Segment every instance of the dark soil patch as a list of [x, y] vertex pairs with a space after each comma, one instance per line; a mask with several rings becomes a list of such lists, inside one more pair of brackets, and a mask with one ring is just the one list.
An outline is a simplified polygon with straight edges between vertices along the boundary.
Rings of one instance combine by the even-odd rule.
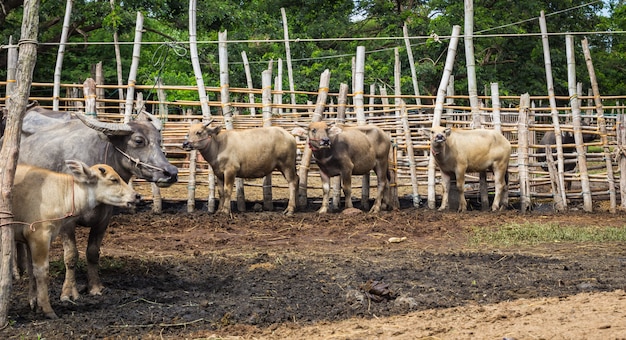
[[[566, 214], [505, 212], [491, 213], [473, 211], [461, 214], [412, 208], [372, 215], [364, 213], [352, 215], [337, 213], [322, 215], [309, 211], [286, 217], [278, 212], [235, 213], [233, 218], [210, 215], [205, 212], [183, 213], [180, 207], [171, 206], [160, 216], [145, 210], [133, 215], [123, 212], [115, 216], [103, 245], [101, 276], [107, 289], [102, 297], [83, 294], [75, 303], [63, 303], [58, 300], [63, 279], [60, 242], [55, 241], [51, 280], [51, 304], [61, 319], [49, 321], [28, 308], [26, 279], [15, 282], [10, 314], [11, 325], [0, 331], [1, 338], [54, 339], [85, 338], [182, 338], [205, 337], [215, 334], [259, 338], [281, 325], [296, 327], [356, 318], [379, 318], [425, 310], [474, 305], [486, 305], [525, 298], [566, 297], [585, 292], [610, 292], [626, 288], [626, 251], [623, 244], [551, 244], [532, 247], [497, 249], [467, 243], [471, 226], [498, 226], [508, 223], [547, 222], [575, 225], [623, 226], [623, 214], [570, 212]], [[385, 297], [364, 294], [367, 281], [383, 282], [390, 290]], [[85, 247], [87, 230], [81, 228], [78, 232], [80, 248]], [[84, 269], [80, 267], [78, 281], [84, 286], [86, 281]], [[389, 237], [407, 237], [402, 243], [388, 243]]]

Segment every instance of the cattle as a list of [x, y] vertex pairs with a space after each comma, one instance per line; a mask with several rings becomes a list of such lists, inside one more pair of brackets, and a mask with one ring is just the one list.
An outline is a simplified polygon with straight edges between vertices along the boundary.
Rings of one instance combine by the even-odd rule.
[[389, 187], [388, 158], [391, 145], [390, 137], [381, 129], [373, 125], [354, 126], [341, 128], [336, 125], [329, 125], [325, 122], [311, 122], [307, 128], [297, 127], [292, 130], [293, 135], [307, 137], [309, 146], [320, 170], [323, 192], [322, 206], [317, 213], [328, 213], [329, 203], [330, 177], [341, 176], [342, 185], [345, 198], [345, 208], [352, 208], [351, 191], [351, 175], [368, 175], [373, 169], [377, 176], [377, 195], [374, 205], [370, 208], [370, 213], [379, 213], [384, 199], [388, 203]]
[[283, 213], [287, 215], [292, 215], [296, 208], [296, 197], [299, 180], [296, 170], [297, 144], [295, 138], [285, 130], [279, 127], [266, 127], [242, 130], [222, 130], [221, 125], [211, 126], [211, 121], [204, 123], [194, 123], [190, 126], [187, 138], [183, 144], [183, 148], [187, 150], [197, 149], [210, 165], [216, 177], [220, 199], [217, 212], [231, 215], [231, 198], [232, 188], [236, 177], [243, 178], [259, 178], [269, 175], [276, 169], [282, 173], [288, 183], [289, 189], [289, 198], [288, 205]]
[[443, 182], [443, 192], [441, 205], [439, 210], [449, 209], [448, 197], [450, 189], [450, 180], [453, 175], [456, 179], [456, 185], [459, 196], [459, 212], [465, 211], [467, 203], [464, 195], [465, 173], [470, 172], [483, 172], [490, 169], [494, 172], [495, 196], [492, 206], [493, 212], [502, 208], [500, 204], [507, 199], [505, 191], [508, 178], [508, 167], [511, 150], [511, 143], [498, 131], [481, 129], [473, 130], [463, 130], [437, 126], [430, 128], [431, 140], [431, 154], [441, 171]]
[[[101, 122], [94, 118], [87, 117], [79, 113], [73, 114], [34, 107], [26, 112], [23, 122], [18, 163], [32, 165], [58, 172], [66, 172], [65, 159], [74, 159], [90, 165], [97, 164], [106, 164], [112, 167], [126, 183], [132, 176], [152, 182], [161, 187], [168, 187], [177, 181], [178, 169], [168, 162], [161, 148], [160, 122], [147, 112], [142, 112], [128, 123], [115, 123]], [[86, 254], [87, 266], [88, 292], [93, 295], [101, 295], [104, 288], [98, 273], [98, 267], [101, 244], [113, 212], [113, 207], [103, 204], [83, 213], [77, 221], [78, 225], [90, 228]], [[62, 233], [65, 257], [66, 272], [65, 281], [61, 295], [61, 300], [77, 299], [79, 297], [75, 279], [75, 268], [78, 255], [73, 227], [68, 234]]]
[[75, 222], [84, 212], [92, 210], [99, 204], [104, 204], [121, 207], [129, 207], [135, 205], [141, 198], [109, 165], [99, 164], [89, 167], [82, 162], [69, 159], [66, 164], [70, 174], [60, 173], [28, 165], [18, 164], [15, 174], [12, 196], [15, 236], [15, 241], [26, 243], [29, 257], [28, 268], [30, 282], [29, 301], [31, 308], [39, 307], [47, 318], [57, 319], [57, 315], [51, 307], [48, 292], [49, 251], [51, 242], [57, 235], [75, 227]]
[[[575, 169], [577, 164], [575, 155], [576, 149], [575, 147], [563, 147], [564, 159], [564, 171], [571, 171]], [[556, 145], [556, 139], [554, 131], [548, 131], [543, 136], [539, 144], [542, 145]], [[562, 140], [562, 144], [575, 144], [574, 133], [567, 131], [562, 131], [561, 134]], [[599, 136], [598, 134], [584, 133], [583, 136], [583, 142], [588, 143], [596, 140]], [[542, 163], [546, 162], [546, 156], [538, 156], [536, 161], [540, 162], [543, 170], [548, 171], [547, 165]], [[554, 154], [556, 153], [556, 149], [552, 148]]]

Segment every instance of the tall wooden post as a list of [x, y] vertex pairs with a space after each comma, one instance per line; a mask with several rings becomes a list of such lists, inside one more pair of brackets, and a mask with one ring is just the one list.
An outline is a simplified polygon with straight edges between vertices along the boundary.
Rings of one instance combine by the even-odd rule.
[[11, 265], [13, 260], [14, 242], [14, 232], [12, 226], [13, 218], [12, 214], [11, 189], [13, 185], [18, 156], [22, 121], [25, 114], [31, 87], [33, 71], [37, 57], [37, 36], [39, 24], [39, 0], [25, 0], [23, 6], [23, 15], [21, 31], [21, 38], [18, 44], [19, 48], [18, 66], [16, 74], [16, 87], [7, 99], [8, 114], [3, 143], [0, 152], [0, 211], [5, 213], [0, 214], [1, 243], [0, 274], [0, 325], [7, 325], [9, 304], [11, 295], [12, 285]]

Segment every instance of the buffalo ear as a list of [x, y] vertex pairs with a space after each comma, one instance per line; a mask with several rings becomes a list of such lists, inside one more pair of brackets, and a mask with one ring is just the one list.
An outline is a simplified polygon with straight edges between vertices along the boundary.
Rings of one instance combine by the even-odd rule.
[[339, 134], [343, 131], [339, 126], [333, 124], [331, 128], [330, 126], [329, 133], [329, 137], [331, 137], [335, 136]]
[[97, 174], [92, 171], [86, 164], [80, 161], [74, 160], [66, 160], [65, 162], [70, 170], [71, 174], [75, 179], [77, 181], [83, 183], [94, 183], [97, 179]]
[[307, 133], [307, 131], [302, 127], [297, 127], [293, 129], [292, 128], [291, 134], [295, 136], [301, 137], [305, 137]]
[[444, 134], [445, 132], [446, 137], [449, 137], [451, 133], [451, 128], [447, 127], [449, 128], [445, 128], [444, 130]]

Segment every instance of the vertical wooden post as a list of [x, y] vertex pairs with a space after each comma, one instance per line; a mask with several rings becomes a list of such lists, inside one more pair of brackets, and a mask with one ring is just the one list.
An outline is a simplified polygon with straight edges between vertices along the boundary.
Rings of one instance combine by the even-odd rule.
[[[254, 89], [253, 88], [253, 83], [251, 74], [250, 67], [246, 52], [242, 51], [241, 53], [244, 66], [244, 70], [246, 77], [247, 88], [251, 90]], [[250, 91], [248, 95], [249, 97], [249, 102], [251, 105], [250, 109], [250, 113], [251, 117], [256, 115], [255, 101], [254, 92]]]
[[411, 179], [412, 189], [413, 207], [419, 207], [419, 200], [420, 202], [418, 187], [417, 175], [415, 161], [415, 154], [409, 126], [408, 114], [406, 106], [403, 100], [402, 103], [401, 109], [402, 115], [402, 120], [401, 118], [407, 149], [407, 156], [409, 163], [409, 167]]
[[[96, 99], [104, 99], [104, 88], [100, 87], [104, 84], [104, 77], [103, 72], [102, 63], [101, 61], [96, 64], [95, 71], [95, 81], [96, 87], [95, 91]], [[104, 102], [96, 100], [95, 107], [95, 112], [100, 114], [104, 113]]]
[[[197, 178], [196, 180], [197, 164], [197, 158], [198, 150], [192, 150], [189, 154], [189, 173], [187, 189], [188, 190], [187, 205], [187, 212], [190, 213], [195, 211], [195, 197]], [[192, 114], [192, 110], [188, 108], [186, 113], [189, 117]]]
[[574, 51], [574, 39], [573, 35], [566, 35], [566, 50], [568, 70], [568, 87], [570, 99], [570, 104], [572, 111], [572, 118], [577, 155], [577, 160], [581, 181], [581, 188], [583, 199], [583, 210], [589, 212], [593, 211], [590, 183], [587, 169], [586, 154], [581, 126], [581, 115], [577, 88]]
[[[603, 147], [603, 150], [607, 173], [607, 177], [609, 189], [610, 207], [610, 213], [616, 213], [616, 203], [615, 182], [611, 158], [612, 157], [610, 148], [608, 142], [606, 123], [604, 116], [604, 112], [600, 95], [596, 76], [588, 45], [588, 41], [585, 37], [582, 41], [582, 46], [587, 67], [590, 78], [597, 115], [597, 120]], [[623, 201], [621, 205], [625, 205]]]
[[529, 147], [528, 142], [528, 119], [530, 107], [530, 97], [528, 93], [521, 95], [519, 108], [518, 131], [518, 161], [520, 194], [521, 212], [524, 213], [530, 210], [531, 205], [530, 194], [529, 171], [528, 162], [529, 159], [528, 154]]
[[[494, 130], [498, 131], [498, 132], [502, 133], [501, 113], [500, 108], [501, 110], [501, 105], [499, 95], [499, 90], [498, 83], [491, 83], [491, 92], [492, 110], [493, 108], [492, 115], [492, 119]], [[509, 198], [509, 182], [507, 182], [504, 190], [502, 203], [504, 207], [508, 206]]]
[[[272, 73], [268, 70], [262, 71], [262, 89], [263, 87], [262, 97], [263, 111], [262, 109], [263, 122], [263, 126], [272, 126], [272, 90], [271, 81]], [[272, 174], [264, 177], [263, 188], [263, 206], [265, 210], [273, 210], [272, 193]]]
[[[124, 113], [124, 91], [122, 90], [123, 82], [123, 76], [122, 67], [121, 54], [119, 46], [118, 31], [117, 27], [114, 27], [113, 37], [114, 43], [114, 47], [116, 58], [117, 81], [118, 85], [118, 95], [119, 101], [120, 113]], [[115, 0], [110, 0], [110, 3], [112, 11], [115, 11]]]
[[[298, 205], [302, 207], [307, 207], [307, 186], [308, 182], [307, 179], [309, 167], [311, 162], [312, 152], [311, 148], [305, 147], [303, 153], [301, 160], [301, 164], [298, 173], [300, 181], [299, 180], [298, 201]], [[327, 98], [329, 89], [328, 89], [330, 77], [330, 71], [327, 69], [321, 74], [317, 99], [315, 110], [311, 118], [312, 122], [316, 122], [321, 121], [323, 112], [325, 108]]]
[[[197, 88], [199, 95], [199, 99], [201, 106], [203, 122], [207, 122], [211, 119], [211, 115], [207, 96], [200, 65], [197, 47], [196, 28], [196, 6], [197, 0], [190, 0], [189, 9], [189, 29], [190, 51], [191, 60], [196, 80]], [[209, 186], [209, 192], [207, 200], [208, 209], [207, 210], [212, 213], [214, 212], [216, 207], [215, 196], [215, 181], [214, 174], [210, 165], [208, 178]]]
[[295, 107], [296, 101], [294, 83], [292, 67], [291, 54], [289, 39], [288, 26], [286, 14], [285, 9], [281, 7], [281, 12], [283, 24], [284, 35], [285, 47], [288, 75], [290, 94], [291, 104], [294, 105], [293, 112], [294, 114], [296, 111]]
[[95, 81], [91, 78], [87, 78], [83, 84], [83, 92], [85, 103], [85, 114], [91, 116], [96, 116], [96, 85]]
[[139, 64], [143, 26], [143, 16], [141, 12], [137, 12], [137, 18], [135, 30], [135, 37], [134, 41], [131, 68], [129, 74], [125, 108], [124, 117], [124, 123], [130, 122], [131, 115], [132, 113], [136, 79], [137, 72]]
[[[347, 107], [347, 99], [348, 95], [349, 87], [346, 83], [341, 83], [338, 98], [337, 111], [336, 124], [343, 128], [345, 121], [345, 115]], [[331, 186], [332, 192], [331, 199], [332, 197], [331, 206], [334, 209], [339, 209], [341, 196], [341, 183], [340, 176], [336, 176], [331, 179]], [[362, 199], [362, 205], [363, 203], [363, 197]]]
[[[229, 81], [228, 56], [227, 45], [227, 31], [225, 30], [218, 33], [218, 51], [220, 75], [220, 97], [222, 112], [224, 119], [224, 123], [226, 130], [233, 130], [233, 115], [230, 102]], [[237, 208], [239, 212], [246, 212], [244, 187], [242, 178], [236, 178], [235, 182], [237, 197]], [[231, 204], [231, 202], [226, 202], [223, 204]]]
[[[617, 117], [616, 127], [617, 139], [617, 147], [619, 151], [619, 165], [620, 173], [625, 175], [626, 171], [626, 156], [625, 152], [626, 148], [626, 116], [623, 114], [618, 114]], [[622, 209], [626, 208], [626, 176], [621, 174], [620, 179], [620, 191], [621, 207]]]
[[7, 77], [6, 94], [7, 100], [14, 91], [17, 86], [16, 81], [16, 76], [18, 57], [17, 45], [13, 45], [13, 38], [11, 35], [9, 38], [9, 45], [7, 53]]
[[[365, 125], [366, 123], [364, 105], [364, 82], [365, 60], [365, 46], [357, 46], [356, 52], [356, 56], [354, 60], [353, 94], [353, 100], [354, 108], [357, 120], [357, 125]], [[370, 173], [362, 175], [361, 202], [361, 207], [365, 210], [369, 210], [370, 186]]]
[[39, 0], [25, 0], [23, 6], [23, 15], [19, 45], [18, 67], [16, 74], [16, 87], [7, 99], [8, 117], [2, 146], [0, 152], [0, 209], [3, 213], [0, 216], [1, 242], [0, 275], [0, 325], [7, 325], [9, 305], [12, 287], [11, 265], [14, 251], [14, 232], [12, 227], [13, 219], [12, 214], [11, 189], [13, 185], [20, 141], [22, 120], [25, 113], [31, 88], [33, 71], [37, 57], [37, 36], [39, 24]]
[[53, 96], [53, 110], [58, 111], [59, 109], [60, 86], [63, 61], [64, 58], [65, 46], [67, 42], [67, 38], [68, 34], [73, 2], [72, 0], [66, 0], [66, 5], [64, 18], [62, 30], [57, 57], [54, 75]]
[[403, 26], [403, 33], [405, 45], [407, 51], [407, 55], [409, 62], [411, 74], [415, 97], [415, 101], [418, 106], [421, 106], [421, 101], [420, 94], [417, 77], [414, 59], [410, 42], [406, 22], [405, 22]]
[[547, 87], [554, 129], [557, 153], [557, 194], [561, 196], [559, 200], [555, 200], [555, 203], [562, 202], [562, 208], [557, 203], [556, 210], [563, 210], [567, 209], [567, 201], [564, 180], [564, 160], [562, 146], [562, 135], [560, 127], [559, 118], [554, 89], [549, 45], [546, 21], [544, 11], [541, 11], [541, 15], [539, 21], [542, 34], [542, 40], [544, 56], [545, 67]]
[[[460, 32], [460, 26], [456, 25], [453, 28], [448, 50], [444, 71], [438, 88], [435, 105], [432, 125], [433, 127], [441, 125], [441, 119], [444, 101], [446, 96], [446, 89], [450, 79], [456, 55], [456, 51], [458, 44]], [[428, 207], [431, 209], [435, 209], [436, 200], [435, 193], [435, 164], [434, 157], [429, 157], [428, 172]]]

